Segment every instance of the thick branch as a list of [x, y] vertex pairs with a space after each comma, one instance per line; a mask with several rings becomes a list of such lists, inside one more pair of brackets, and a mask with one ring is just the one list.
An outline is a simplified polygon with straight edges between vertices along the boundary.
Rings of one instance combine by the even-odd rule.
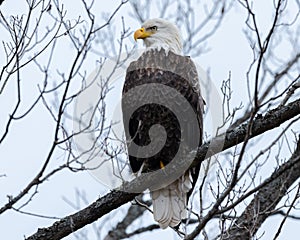
[[300, 176], [300, 139], [299, 139], [297, 148], [289, 160], [278, 168], [269, 178], [264, 181], [268, 183], [264, 187], [260, 189], [254, 198], [241, 215], [241, 216], [237, 218], [232, 226], [225, 235], [222, 239], [227, 240], [243, 240], [252, 239], [252, 238], [263, 223], [269, 216], [273, 214], [275, 208], [287, 191], [291, 186]]
[[139, 194], [134, 193], [130, 193], [114, 190], [109, 193], [103, 197], [102, 197], [84, 209], [71, 215], [64, 218], [59, 221], [55, 222], [51, 227], [46, 228], [38, 229], [37, 233], [26, 239], [28, 240], [56, 240], [61, 239], [66, 236], [75, 231], [95, 221], [99, 218], [122, 205], [132, 200], [133, 198]]
[[[279, 107], [275, 109], [269, 111], [263, 116], [259, 114], [254, 121], [251, 129], [250, 138], [257, 136], [267, 131], [279, 127], [283, 123], [292, 118], [300, 114], [300, 99], [299, 99], [285, 106]], [[202, 161], [206, 158], [208, 158], [231, 147], [243, 142], [244, 139], [247, 133], [248, 123], [246, 123], [241, 125], [226, 132], [226, 136], [222, 135], [218, 136], [214, 138], [210, 141], [202, 145], [198, 150], [196, 158], [193, 163], [194, 165]], [[221, 146], [219, 145], [224, 144]]]
[[[126, 233], [126, 230], [128, 226], [132, 224], [132, 222], [140, 217], [144, 212], [147, 208], [145, 208], [151, 205], [151, 201], [148, 201], [141, 203], [146, 206], [143, 206], [139, 204], [132, 204], [130, 208], [128, 210], [126, 215], [123, 220], [118, 223], [112, 230], [110, 230], [104, 240], [118, 240], [128, 238], [138, 233], [135, 231], [132, 233]], [[155, 225], [155, 227], [151, 225], [150, 224], [150, 228], [151, 229], [147, 228], [138, 229], [139, 233], [143, 230], [148, 230], [159, 227], [158, 225]], [[142, 202], [142, 197], [138, 197], [138, 202]]]
[[[55, 240], [60, 239], [81, 228], [95, 221], [104, 215], [126, 203], [134, 199], [139, 193], [129, 193], [118, 190], [114, 190], [97, 200], [86, 208], [72, 215], [66, 217], [56, 222], [51, 227], [39, 229], [36, 233], [26, 239], [28, 240]], [[264, 117], [260, 115], [253, 121], [252, 130], [250, 137], [254, 137], [279, 126], [288, 120], [300, 114], [300, 99], [285, 106], [281, 106], [268, 112]], [[211, 156], [240, 143], [243, 141], [247, 133], [247, 123], [240, 126], [227, 132], [226, 135], [216, 137], [209, 142], [204, 144], [198, 149], [196, 158], [193, 163], [193, 165], [198, 163]], [[137, 183], [142, 179], [143, 175], [135, 179], [132, 184]]]

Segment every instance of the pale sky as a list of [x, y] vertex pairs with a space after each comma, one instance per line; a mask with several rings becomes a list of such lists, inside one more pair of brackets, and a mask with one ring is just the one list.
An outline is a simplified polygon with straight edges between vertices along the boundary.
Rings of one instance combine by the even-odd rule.
[[[7, 202], [7, 195], [16, 195], [30, 182], [42, 165], [52, 139], [53, 122], [49, 120], [49, 114], [42, 105], [38, 105], [36, 109], [25, 119], [13, 125], [9, 132], [10, 136], [0, 147], [0, 175], [6, 173], [6, 177], [0, 178], [0, 207]], [[233, 105], [239, 105], [240, 102], [248, 100], [245, 74], [249, 65], [249, 61], [252, 57], [252, 53], [244, 33], [246, 15], [241, 8], [233, 8], [215, 35], [211, 37], [208, 44], [210, 51], [195, 60], [204, 70], [209, 70], [213, 84], [219, 93], [222, 80], [226, 79], [231, 71], [233, 90]], [[64, 217], [77, 211], [67, 203], [64, 199], [76, 204], [76, 189], [84, 193], [89, 205], [109, 190], [88, 172], [75, 173], [65, 170], [54, 176], [40, 186], [37, 194], [29, 205], [22, 210], [47, 216]], [[2, 239], [16, 240], [32, 234], [39, 228], [50, 226], [55, 220], [30, 216], [9, 210], [0, 216], [0, 230]], [[32, 99], [39, 92], [35, 84], [26, 84], [27, 81], [36, 81], [34, 71], [27, 69], [22, 77], [24, 90], [24, 106], [31, 103]], [[2, 126], [6, 116], [2, 113], [9, 113], [12, 106], [10, 100], [15, 91], [12, 86], [8, 86], [8, 90], [0, 97], [0, 124]], [[262, 240], [267, 240], [274, 237], [274, 231], [280, 222], [279, 217], [270, 217], [264, 224], [260, 231]], [[111, 213], [114, 223], [108, 222], [107, 216], [93, 224], [76, 233], [88, 231], [89, 240], [96, 239], [92, 226], [97, 226], [101, 225], [110, 230], [110, 226], [115, 224], [121, 215], [115, 212]], [[139, 235], [133, 238], [141, 240], [152, 239], [180, 239], [170, 230], [154, 231]], [[128, 15], [129, 4], [115, 16], [114, 26], [121, 22], [121, 15], [125, 18], [126, 25], [134, 30], [140, 26], [139, 21]], [[299, 222], [288, 219], [279, 239], [295, 239]], [[1, 6], [2, 13], [6, 16], [22, 13], [22, 7], [10, 0], [6, 0]], [[268, 10], [270, 6], [264, 0], [257, 8], [265, 12], [259, 20], [262, 33], [269, 27], [270, 12]], [[69, 58], [68, 54], [71, 49], [71, 45], [66, 43], [60, 46], [62, 56], [57, 58], [56, 66], [65, 65]], [[109, 12], [119, 4], [107, 1], [101, 0], [96, 3], [99, 10], [99, 16], [102, 11]], [[75, 18], [77, 13], [82, 6], [75, 1], [64, 1], [65, 9], [70, 9], [68, 13]], [[62, 164], [65, 156], [57, 156], [50, 165], [54, 166]], [[0, 50], [0, 65], [4, 64], [2, 44]], [[5, 41], [8, 35], [3, 35], [3, 28], [0, 27], [1, 40]], [[77, 206], [81, 210], [87, 204], [80, 200]], [[78, 239], [72, 234], [63, 239], [72, 240]], [[94, 70], [94, 63], [91, 61], [88, 71]], [[153, 223], [151, 214], [147, 212], [149, 223]], [[136, 226], [146, 223], [139, 220]], [[138, 48], [143, 48], [142, 43], [138, 42]], [[151, 17], [156, 17], [155, 12], [151, 12]], [[128, 203], [120, 209], [127, 209]], [[272, 172], [266, 171], [266, 177]], [[207, 116], [206, 122], [211, 121]], [[119, 35], [119, 28], [115, 31]], [[15, 206], [20, 206], [23, 201]], [[4, 130], [0, 126], [1, 133]], [[213, 134], [207, 131], [208, 135]]]

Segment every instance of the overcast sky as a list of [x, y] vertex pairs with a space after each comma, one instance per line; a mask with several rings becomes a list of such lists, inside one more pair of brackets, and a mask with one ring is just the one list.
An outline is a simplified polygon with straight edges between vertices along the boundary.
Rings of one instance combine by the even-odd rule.
[[[53, 137], [53, 122], [49, 121], [49, 115], [42, 105], [38, 105], [36, 110], [32, 112], [28, 118], [24, 119], [22, 123], [14, 124], [10, 131], [10, 136], [0, 147], [0, 174], [6, 174], [6, 177], [0, 178], [0, 206], [7, 202], [7, 195], [16, 195], [31, 181], [36, 172], [40, 169]], [[243, 101], [247, 101], [247, 89], [245, 85], [245, 74], [249, 65], [249, 61], [252, 57], [252, 53], [244, 33], [246, 15], [240, 7], [232, 8], [230, 14], [225, 19], [217, 33], [210, 39], [208, 44], [210, 51], [195, 60], [205, 71], [209, 70], [213, 84], [218, 92], [222, 81], [228, 77], [230, 72], [232, 77], [233, 87], [233, 104], [238, 105]], [[30, 212], [48, 216], [64, 217], [77, 210], [68, 204], [65, 199], [75, 204], [79, 210], [107, 192], [107, 188], [88, 172], [74, 173], [65, 170], [53, 177], [39, 188], [39, 192], [25, 210]], [[0, 225], [1, 239], [17, 240], [36, 232], [38, 227], [50, 226], [56, 220], [24, 215], [10, 210], [0, 216]], [[116, 15], [113, 23], [116, 28], [116, 33], [119, 32], [119, 24], [123, 15], [127, 26], [134, 30], [140, 26], [138, 21], [128, 14], [131, 6], [127, 5]], [[11, 108], [11, 94], [15, 93], [13, 86], [9, 86], [7, 91], [0, 98], [0, 124], [3, 124]], [[23, 78], [25, 102], [31, 103], [31, 96], [38, 94], [38, 90], [34, 84], [26, 85], [26, 81], [36, 81], [34, 73], [30, 69], [26, 69]], [[6, 0], [1, 6], [1, 12], [6, 16], [22, 14], [25, 6], [10, 0]], [[271, 14], [268, 10], [270, 6], [268, 2], [274, 1], [261, 1], [257, 8], [262, 10], [264, 14], [258, 14], [262, 33], [268, 27]], [[299, 224], [292, 220], [288, 220], [279, 239], [294, 239], [298, 231]], [[261, 240], [267, 240], [273, 237], [272, 230], [278, 226], [278, 217], [270, 217], [261, 229], [266, 231]], [[117, 6], [119, 1], [114, 2], [101, 0], [96, 3], [95, 9], [99, 9], [99, 22], [102, 11], [109, 12]], [[80, 14], [81, 5], [77, 1], [65, 0], [66, 9], [70, 9], [68, 14], [76, 16]], [[61, 48], [61, 57], [57, 57], [57, 66], [65, 64], [68, 60], [68, 54], [71, 44], [65, 44]], [[172, 230], [157, 231], [157, 239], [178, 239]], [[139, 235], [132, 239], [146, 240], [155, 238], [152, 232]], [[81, 231], [89, 231], [89, 239], [96, 239], [93, 230], [93, 226], [88, 226]], [[83, 194], [87, 200], [87, 204], [76, 198], [76, 189]], [[59, 156], [51, 163], [55, 166], [63, 163], [65, 156]], [[7, 36], [1, 25], [0, 30], [1, 40], [6, 41]], [[0, 51], [0, 65], [5, 61], [3, 49], [1, 44]], [[113, 224], [105, 221], [105, 216], [102, 225], [110, 229]], [[64, 239], [72, 240], [77, 239], [73, 234]], [[132, 44], [137, 44], [139, 48], [143, 48], [142, 42], [135, 43], [132, 39]], [[155, 12], [151, 12], [151, 18], [158, 17]], [[93, 70], [94, 63], [91, 62], [89, 71]], [[121, 216], [114, 212], [114, 220]], [[151, 215], [146, 213], [151, 220]], [[122, 208], [126, 209], [128, 204]], [[98, 226], [99, 222], [93, 225]]]

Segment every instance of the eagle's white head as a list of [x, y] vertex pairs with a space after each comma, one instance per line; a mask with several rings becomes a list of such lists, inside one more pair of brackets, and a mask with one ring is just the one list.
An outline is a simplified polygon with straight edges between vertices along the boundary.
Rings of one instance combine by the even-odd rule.
[[135, 31], [134, 36], [135, 40], [139, 39], [143, 39], [144, 42], [147, 48], [163, 48], [171, 51], [177, 54], [181, 54], [182, 50], [182, 43], [180, 33], [177, 27], [172, 23], [164, 19], [158, 18], [147, 20], [147, 21], [143, 23], [141, 28]]

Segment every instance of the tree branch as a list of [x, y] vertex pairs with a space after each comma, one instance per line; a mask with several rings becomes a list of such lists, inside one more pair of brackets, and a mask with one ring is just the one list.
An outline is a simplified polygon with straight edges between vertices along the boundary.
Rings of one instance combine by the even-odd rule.
[[[89, 206], [82, 210], [64, 218], [56, 222], [51, 226], [47, 228], [38, 229], [36, 233], [25, 239], [30, 240], [57, 240], [62, 238], [95, 221], [111, 211], [134, 199], [139, 193], [131, 193], [118, 190], [112, 190], [111, 192], [97, 200]], [[285, 106], [281, 106], [268, 112], [263, 116], [259, 115], [254, 119], [250, 135], [250, 139], [254, 137], [279, 126], [285, 122], [300, 114], [300, 99], [299, 99]], [[225, 134], [216, 137], [204, 144], [198, 149], [196, 157], [192, 165], [202, 162], [205, 159], [224, 150], [243, 142], [244, 139], [247, 133], [247, 123], [246, 123], [229, 131]], [[133, 180], [131, 184], [137, 183], [143, 179], [143, 175]], [[224, 144], [221, 147], [220, 144]]]
[[299, 138], [297, 148], [289, 160], [278, 168], [269, 178], [264, 181], [268, 183], [264, 187], [260, 189], [254, 198], [241, 215], [241, 216], [237, 218], [228, 231], [224, 234], [222, 239], [227, 240], [244, 240], [251, 239], [255, 234], [262, 224], [269, 216], [273, 214], [275, 208], [282, 198], [287, 192], [290, 186], [299, 178], [300, 174], [300, 140]]
[[[118, 223], [117, 226], [110, 230], [104, 240], [118, 240], [128, 238], [133, 235], [138, 233], [135, 230], [132, 234], [127, 234], [126, 231], [127, 227], [132, 224], [133, 221], [138, 218], [143, 214], [146, 209], [146, 207], [151, 206], [151, 201], [148, 201], [142, 204], [145, 204], [145, 206], [142, 206], [138, 204], [132, 204], [128, 210], [126, 215], [123, 220]], [[139, 202], [142, 201], [142, 197], [137, 197]], [[143, 230], [145, 231], [144, 227], [143, 229], [138, 229], [138, 231], [142, 231]], [[150, 225], [152, 227], [150, 227], [152, 230], [153, 226]], [[151, 230], [147, 228], [146, 228], [146, 229]], [[158, 227], [158, 225], [155, 226]]]

